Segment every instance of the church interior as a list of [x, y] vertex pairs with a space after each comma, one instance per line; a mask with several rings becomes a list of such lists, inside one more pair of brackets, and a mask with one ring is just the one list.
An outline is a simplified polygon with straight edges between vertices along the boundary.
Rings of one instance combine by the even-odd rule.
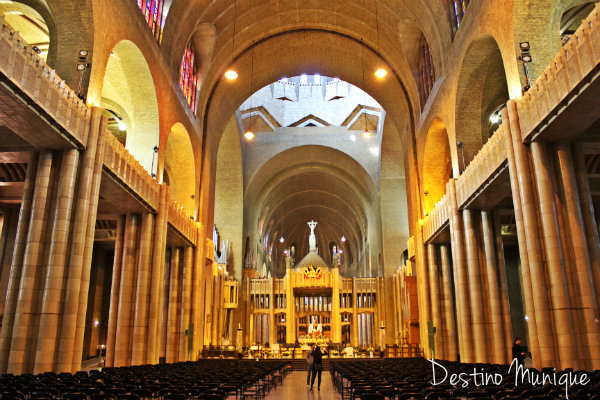
[[[473, 394], [457, 384], [431, 385], [432, 364], [455, 372], [482, 369], [507, 377], [516, 359], [532, 371], [587, 374], [589, 379], [567, 385], [571, 398], [600, 398], [600, 77], [600, 4], [587, 0], [0, 0], [0, 385], [5, 399], [66, 400], [228, 398], [300, 398], [296, 385], [313, 344], [325, 351], [325, 398], [397, 399], [406, 398], [557, 398], [566, 385], [502, 387], [472, 385]], [[46, 389], [33, 396], [32, 379]], [[76, 383], [80, 397], [62, 389]], [[365, 383], [360, 374], [378, 377]]]

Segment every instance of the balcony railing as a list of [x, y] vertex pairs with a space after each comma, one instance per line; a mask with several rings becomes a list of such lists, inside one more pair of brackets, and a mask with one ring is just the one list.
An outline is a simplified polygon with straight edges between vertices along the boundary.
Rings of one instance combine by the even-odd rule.
[[4, 22], [4, 17], [0, 17], [0, 71], [16, 86], [28, 96], [78, 142], [84, 147], [87, 143], [88, 128], [91, 114], [89, 109], [55, 72], [46, 63], [20, 35]]
[[428, 216], [424, 219], [423, 226], [423, 236], [424, 241], [429, 240], [435, 233], [439, 231], [444, 224], [448, 221], [447, 200], [447, 195], [444, 195], [438, 202], [430, 212]]
[[475, 194], [478, 189], [497, 171], [506, 160], [505, 145], [504, 141], [506, 136], [504, 129], [501, 126], [489, 139], [456, 181], [456, 196], [459, 207]]
[[176, 201], [169, 197], [168, 200], [168, 222], [183, 236], [192, 244], [196, 244], [198, 235], [197, 224], [195, 220], [189, 217], [182, 206], [179, 205]]
[[160, 186], [152, 177], [129, 152], [122, 145], [110, 132], [105, 131], [106, 143], [104, 155], [104, 165], [118, 178], [139, 196], [145, 202], [154, 210], [158, 210], [160, 193]]
[[527, 138], [532, 132], [586, 76], [600, 61], [600, 3], [598, 3], [581, 25], [541, 74], [531, 87], [517, 103], [523, 138]]

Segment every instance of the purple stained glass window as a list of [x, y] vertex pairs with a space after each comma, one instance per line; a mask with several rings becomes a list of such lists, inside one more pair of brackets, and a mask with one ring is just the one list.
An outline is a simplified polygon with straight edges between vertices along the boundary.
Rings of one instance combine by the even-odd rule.
[[181, 63], [179, 85], [187, 101], [194, 113], [196, 112], [197, 100], [197, 69], [194, 49], [192, 43], [187, 44]]
[[138, 6], [141, 10], [148, 24], [148, 25], [157, 41], [161, 44], [164, 21], [164, 0], [137, 0]]

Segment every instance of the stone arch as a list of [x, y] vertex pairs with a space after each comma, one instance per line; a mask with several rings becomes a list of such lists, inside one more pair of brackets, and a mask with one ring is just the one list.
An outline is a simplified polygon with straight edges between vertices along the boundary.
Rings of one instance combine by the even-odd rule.
[[157, 162], [153, 148], [159, 144], [159, 114], [157, 96], [152, 74], [144, 56], [137, 46], [129, 40], [121, 40], [113, 49], [108, 59], [99, 103], [101, 107], [108, 108], [117, 104], [128, 116], [130, 123], [126, 129], [126, 148], [140, 163], [146, 170], [152, 173], [156, 172]]
[[191, 216], [195, 216], [196, 180], [196, 173], [193, 150], [188, 131], [181, 123], [177, 123], [171, 128], [167, 142], [165, 161], [165, 169], [170, 179], [169, 184], [171, 197]]
[[26, 42], [37, 47], [40, 51], [39, 55], [47, 61], [50, 49], [56, 47], [56, 35], [54, 19], [48, 5], [45, 0], [21, 0], [17, 1], [0, 3], [0, 15], [4, 16], [6, 22], [16, 31], [21, 35]]
[[423, 200], [424, 214], [428, 214], [437, 202], [442, 198], [446, 191], [446, 184], [452, 174], [452, 167], [449, 140], [445, 124], [439, 119], [434, 119], [429, 128], [426, 139], [423, 158]]
[[455, 117], [456, 144], [458, 148], [458, 159], [459, 169], [463, 170], [478, 152], [489, 137], [489, 116], [509, 99], [508, 86], [503, 58], [496, 40], [490, 34], [482, 34], [473, 40], [464, 55], [459, 75], [456, 96]]
[[[560, 32], [561, 20], [566, 11], [579, 6], [590, 2], [590, 0], [552, 0], [546, 1], [530, 0], [514, 1], [513, 25], [515, 32], [515, 50], [518, 54], [518, 46], [520, 41], [529, 41], [533, 60], [529, 66], [530, 73], [532, 82], [536, 79], [556, 55], [561, 47], [561, 37]], [[523, 82], [523, 73], [521, 72]]]

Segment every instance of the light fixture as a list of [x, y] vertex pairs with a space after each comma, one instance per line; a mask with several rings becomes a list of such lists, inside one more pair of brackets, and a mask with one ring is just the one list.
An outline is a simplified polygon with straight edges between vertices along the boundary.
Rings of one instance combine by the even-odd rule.
[[77, 71], [82, 72], [86, 70], [88, 65], [87, 62], [78, 62], [76, 67]]
[[[252, 46], [251, 61], [251, 73], [250, 88], [250, 92], [253, 93], [253, 80], [254, 60], [254, 42]], [[244, 136], [248, 142], [254, 139], [255, 135], [250, 126], [248, 128], [244, 134]], [[231, 71], [234, 72], [235, 74], [235, 71]]]
[[286, 255], [289, 253], [288, 249], [285, 249], [284, 252], [285, 256]]
[[98, 326], [99, 325], [99, 321], [97, 320], [94, 321], [94, 326]]
[[127, 125], [123, 120], [119, 120], [118, 123], [118, 130], [122, 132], [127, 130]]
[[246, 140], [250, 141], [254, 139], [255, 135], [251, 130], [247, 130], [244, 134], [244, 136], [246, 139]]
[[281, 236], [279, 240], [280, 243], [284, 243], [285, 240], [283, 236]]
[[490, 116], [490, 122], [493, 124], [498, 124], [500, 121], [500, 116], [497, 114], [495, 113]]
[[383, 79], [388, 74], [387, 70], [383, 68], [376, 69], [375, 76], [381, 79]]
[[362, 137], [366, 139], [369, 139], [372, 135], [372, 134], [369, 130], [365, 128], [365, 130], [362, 134]]
[[225, 77], [229, 80], [234, 80], [238, 78], [238, 73], [235, 71], [231, 69], [225, 72]]
[[524, 63], [528, 63], [532, 62], [532, 58], [530, 54], [524, 54], [521, 58]]
[[347, 241], [346, 240], [345, 236], [343, 235], [342, 234], [341, 241], [343, 242]]
[[529, 318], [526, 314], [525, 319], [527, 322], [529, 319]]
[[[235, 42], [236, 25], [237, 7], [237, 0], [234, 0], [234, 5], [233, 28], [232, 39], [231, 58], [231, 62], [232, 64], [234, 60]], [[231, 69], [230, 69], [225, 72], [225, 76], [229, 81], [234, 80], [238, 78], [238, 74], [235, 70]]]

